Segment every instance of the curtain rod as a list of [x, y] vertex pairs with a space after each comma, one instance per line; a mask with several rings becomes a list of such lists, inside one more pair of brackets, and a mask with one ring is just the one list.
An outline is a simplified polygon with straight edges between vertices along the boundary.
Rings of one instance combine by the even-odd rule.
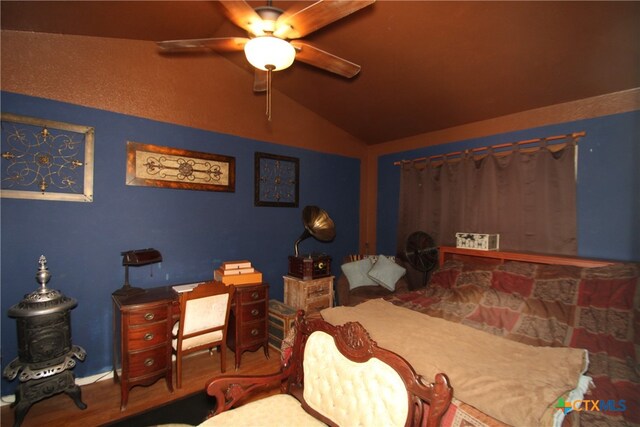
[[426, 157], [421, 157], [410, 160], [403, 160], [394, 162], [393, 165], [398, 166], [402, 164], [410, 163], [447, 157], [450, 156], [460, 155], [466, 152], [477, 152], [494, 149], [530, 144], [542, 141], [550, 141], [569, 138], [577, 138], [584, 137], [586, 134], [585, 130], [580, 132], [576, 132], [569, 134], [526, 140], [510, 143], [505, 143], [475, 148], [461, 151], [457, 151], [444, 154], [440, 154]]

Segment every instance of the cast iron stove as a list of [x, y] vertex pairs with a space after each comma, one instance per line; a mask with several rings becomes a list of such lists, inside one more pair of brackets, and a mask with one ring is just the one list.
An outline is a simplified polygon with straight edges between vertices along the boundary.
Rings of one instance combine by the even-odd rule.
[[15, 401], [12, 405], [15, 409], [15, 427], [20, 425], [29, 409], [34, 403], [62, 392], [68, 394], [79, 408], [84, 409], [88, 406], [82, 402], [80, 387], [75, 384], [75, 378], [71, 370], [76, 364], [75, 359], [83, 361], [86, 355], [85, 349], [71, 343], [70, 310], [77, 305], [77, 300], [65, 296], [58, 291], [46, 287], [46, 283], [50, 280], [51, 276], [46, 266], [46, 258], [42, 255], [39, 260], [39, 269], [35, 279], [41, 284], [39, 289], [25, 296], [23, 300], [9, 309], [8, 315], [17, 320], [18, 356], [5, 367], [3, 374], [10, 381], [18, 376], [20, 383], [15, 393]]

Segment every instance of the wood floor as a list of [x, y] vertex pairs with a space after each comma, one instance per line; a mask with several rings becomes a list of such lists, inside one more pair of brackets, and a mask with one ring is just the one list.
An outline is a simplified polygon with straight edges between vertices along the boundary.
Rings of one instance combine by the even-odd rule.
[[[204, 390], [205, 383], [212, 377], [220, 374], [219, 354], [215, 352], [211, 356], [206, 351], [186, 358], [183, 364], [183, 385], [181, 389], [176, 389], [174, 372], [174, 392], [170, 393], [163, 379], [148, 387], [136, 386], [130, 390], [126, 411], [120, 412], [120, 385], [109, 379], [82, 386], [82, 401], [89, 406], [84, 410], [80, 410], [66, 394], [62, 393], [34, 404], [27, 414], [22, 424], [23, 427], [59, 427], [78, 426], [89, 427], [98, 426], [145, 411], [154, 407], [163, 405], [173, 400]], [[270, 359], [266, 358], [262, 349], [252, 352], [243, 352], [240, 370], [234, 370], [234, 352], [227, 351], [227, 374], [262, 374], [278, 372], [280, 360], [280, 352], [269, 348]], [[13, 426], [14, 418], [13, 409], [6, 405], [0, 411], [0, 424], [4, 427]]]

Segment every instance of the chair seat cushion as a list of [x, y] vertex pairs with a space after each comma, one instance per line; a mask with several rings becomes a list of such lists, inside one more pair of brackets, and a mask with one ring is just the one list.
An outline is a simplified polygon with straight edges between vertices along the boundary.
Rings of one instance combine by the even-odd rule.
[[278, 394], [251, 402], [239, 407], [224, 412], [203, 422], [200, 426], [223, 426], [236, 427], [243, 426], [266, 427], [318, 427], [326, 425], [310, 415], [303, 409], [299, 401], [291, 395], [285, 394]]
[[[223, 331], [214, 331], [207, 334], [196, 336], [189, 338], [183, 340], [183, 350], [187, 350], [204, 344], [211, 343], [222, 340], [223, 335]], [[174, 350], [177, 350], [177, 338], [179, 327], [179, 322], [176, 322], [173, 328], [172, 333], [174, 338], [172, 340], [172, 346]]]

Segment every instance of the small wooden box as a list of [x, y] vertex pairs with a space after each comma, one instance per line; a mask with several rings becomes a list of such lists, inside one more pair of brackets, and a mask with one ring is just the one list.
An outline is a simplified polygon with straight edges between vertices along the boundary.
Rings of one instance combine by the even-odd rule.
[[490, 251], [489, 250], [499, 250], [499, 234], [464, 233], [456, 233], [456, 247], [461, 248]]
[[293, 308], [277, 300], [270, 300], [269, 303], [268, 323], [269, 337], [269, 346], [280, 352], [282, 342], [292, 328], [295, 322], [296, 310]]

